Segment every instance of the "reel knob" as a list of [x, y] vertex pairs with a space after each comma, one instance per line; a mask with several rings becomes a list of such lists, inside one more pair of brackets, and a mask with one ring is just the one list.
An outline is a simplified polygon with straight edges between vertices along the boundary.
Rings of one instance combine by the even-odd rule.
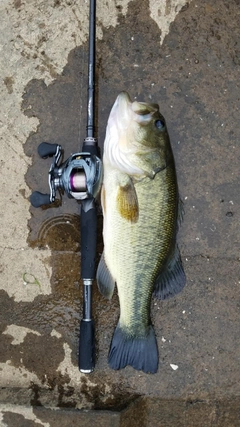
[[57, 144], [51, 144], [46, 142], [42, 142], [38, 147], [38, 153], [40, 156], [40, 157], [44, 159], [48, 157], [53, 157], [51, 156], [56, 155], [58, 147], [61, 147]]
[[43, 206], [41, 205], [46, 205], [51, 203], [50, 196], [49, 194], [44, 194], [37, 191], [36, 191], [32, 193], [30, 197], [30, 201], [33, 207], [37, 208]]

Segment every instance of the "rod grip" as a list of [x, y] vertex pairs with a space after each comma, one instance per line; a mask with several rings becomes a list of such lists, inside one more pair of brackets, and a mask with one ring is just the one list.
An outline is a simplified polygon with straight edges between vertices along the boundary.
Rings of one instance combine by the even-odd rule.
[[94, 324], [93, 320], [87, 321], [81, 319], [80, 328], [79, 351], [79, 357], [78, 362], [79, 370], [82, 372], [89, 373], [93, 371], [95, 366], [95, 347], [94, 328]]
[[92, 200], [90, 206], [90, 208], [86, 208], [88, 201], [85, 205], [84, 201], [82, 202], [81, 215], [81, 279], [95, 279], [96, 259], [97, 235], [97, 212], [95, 202], [96, 201]]

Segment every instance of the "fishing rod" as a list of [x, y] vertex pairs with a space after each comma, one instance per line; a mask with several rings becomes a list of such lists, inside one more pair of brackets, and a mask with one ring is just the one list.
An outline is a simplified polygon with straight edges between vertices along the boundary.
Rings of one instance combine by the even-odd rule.
[[35, 208], [52, 203], [56, 200], [56, 194], [57, 190], [62, 190], [66, 192], [67, 196], [81, 202], [81, 278], [83, 282], [83, 315], [80, 325], [79, 354], [78, 364], [80, 372], [89, 373], [93, 371], [95, 364], [95, 349], [94, 322], [92, 318], [92, 284], [95, 277], [96, 252], [97, 238], [97, 219], [96, 198], [100, 190], [102, 179], [102, 163], [99, 156], [99, 150], [97, 138], [94, 135], [95, 131], [94, 126], [95, 88], [95, 55], [96, 21], [96, 0], [90, 0], [89, 15], [89, 46], [88, 69], [88, 95], [87, 116], [86, 137], [83, 142], [82, 151], [71, 155], [65, 162], [61, 163], [63, 149], [60, 145], [43, 142], [39, 145], [38, 150], [39, 155], [44, 159], [49, 157], [53, 158], [49, 171], [49, 182], [50, 194], [43, 194], [37, 191], [33, 192], [30, 198], [31, 203]]
[[[95, 365], [95, 351], [94, 324], [92, 318], [92, 283], [95, 277], [96, 248], [97, 242], [97, 213], [95, 199], [93, 196], [84, 200], [81, 205], [81, 277], [83, 281], [83, 318], [80, 324], [79, 357], [79, 368], [81, 372], [90, 373], [93, 369]], [[88, 70], [88, 97], [87, 120], [87, 135], [84, 141], [82, 151], [89, 153], [99, 160], [98, 169], [100, 169], [99, 152], [97, 139], [94, 135], [95, 85], [95, 60], [96, 16], [96, 0], [90, 0], [89, 25], [89, 47]], [[98, 176], [98, 183], [101, 181], [102, 173], [100, 177], [98, 172], [102, 172], [102, 167], [101, 170], [95, 171], [95, 177]]]

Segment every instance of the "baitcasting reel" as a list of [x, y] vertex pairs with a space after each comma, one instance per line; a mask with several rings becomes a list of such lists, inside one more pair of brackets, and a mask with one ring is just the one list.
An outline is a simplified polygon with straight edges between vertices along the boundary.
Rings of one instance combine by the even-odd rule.
[[100, 190], [102, 179], [102, 162], [95, 153], [96, 139], [92, 137], [87, 137], [84, 141], [83, 150], [86, 146], [86, 152], [79, 152], [71, 155], [65, 162], [61, 164], [60, 160], [62, 156], [62, 149], [60, 145], [56, 144], [52, 144], [44, 142], [39, 145], [38, 150], [39, 155], [44, 159], [49, 157], [53, 157], [49, 172], [49, 180], [50, 194], [43, 194], [37, 191], [33, 192], [30, 198], [31, 203], [35, 208], [52, 203], [55, 201], [57, 189], [64, 190], [69, 198], [73, 198], [79, 201], [95, 198]]

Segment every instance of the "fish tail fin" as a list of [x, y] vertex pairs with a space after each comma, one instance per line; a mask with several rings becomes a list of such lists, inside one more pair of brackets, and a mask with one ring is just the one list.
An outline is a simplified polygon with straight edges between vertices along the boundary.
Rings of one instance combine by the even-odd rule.
[[108, 358], [108, 363], [111, 368], [116, 370], [121, 369], [129, 365], [137, 370], [141, 370], [146, 373], [156, 373], [158, 368], [158, 349], [155, 334], [152, 325], [149, 326], [147, 335], [143, 337], [130, 337], [119, 324], [118, 324], [115, 330], [112, 340]]

